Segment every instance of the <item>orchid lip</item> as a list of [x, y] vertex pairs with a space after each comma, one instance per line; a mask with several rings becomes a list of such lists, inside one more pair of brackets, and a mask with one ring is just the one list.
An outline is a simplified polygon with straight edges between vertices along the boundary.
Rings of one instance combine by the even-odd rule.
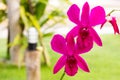
[[81, 28], [79, 33], [82, 38], [83, 39], [84, 39], [89, 36], [89, 29], [86, 27], [82, 27], [84, 28]]
[[67, 61], [68, 65], [69, 63], [70, 68], [74, 67], [75, 64], [77, 64], [77, 62], [74, 56], [68, 56]]

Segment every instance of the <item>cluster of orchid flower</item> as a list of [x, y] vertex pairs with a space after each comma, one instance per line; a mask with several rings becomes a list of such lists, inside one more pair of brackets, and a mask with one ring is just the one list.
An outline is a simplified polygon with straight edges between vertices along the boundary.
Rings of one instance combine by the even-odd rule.
[[78, 69], [78, 67], [82, 70], [86, 72], [90, 72], [90, 71], [86, 62], [80, 55], [81, 54], [88, 52], [93, 48], [93, 42], [95, 42], [98, 46], [102, 46], [102, 42], [99, 36], [95, 30], [94, 29], [95, 26], [97, 25], [101, 25], [101, 29], [106, 22], [110, 22], [112, 24], [114, 31], [114, 33], [118, 33], [119, 35], [119, 30], [117, 25], [115, 17], [111, 17], [111, 19], [107, 19], [105, 18], [111, 15], [106, 15], [104, 8], [100, 6], [97, 6], [93, 8], [92, 7], [91, 11], [88, 3], [87, 1], [83, 6], [82, 11], [80, 16], [80, 8], [75, 4], [72, 5], [69, 9], [67, 13], [68, 17], [72, 22], [76, 24], [76, 26], [67, 33], [66, 37], [61, 36], [63, 35], [58, 34], [54, 35], [54, 36], [51, 41], [51, 46], [54, 51], [59, 53], [62, 54], [62, 55], [54, 67], [53, 73], [55, 74], [56, 73], [62, 68], [64, 67], [65, 70], [64, 71], [67, 75], [72, 76], [73, 76], [77, 73]]

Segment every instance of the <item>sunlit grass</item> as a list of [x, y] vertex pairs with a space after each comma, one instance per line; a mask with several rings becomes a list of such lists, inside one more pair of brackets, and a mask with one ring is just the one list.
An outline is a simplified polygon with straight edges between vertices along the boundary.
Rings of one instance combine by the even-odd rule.
[[[89, 53], [83, 54], [82, 55], [87, 62], [89, 66], [91, 72], [89, 73], [84, 72], [79, 69], [78, 73], [73, 77], [70, 77], [66, 75], [65, 76], [63, 80], [119, 80], [120, 78], [120, 69], [119, 71], [120, 65], [120, 46], [120, 37], [119, 35], [113, 36], [115, 35], [101, 35], [101, 37], [103, 41], [103, 47], [99, 47], [96, 45], [94, 45], [94, 47]], [[63, 69], [55, 75], [52, 73], [53, 67], [60, 55], [56, 53], [51, 50], [50, 45], [49, 43], [51, 38], [49, 37], [48, 39], [48, 37], [44, 39], [45, 45], [47, 46], [48, 52], [51, 58], [51, 67], [47, 67], [44, 65], [42, 65], [41, 70], [41, 74], [42, 80], [59, 80], [63, 72]], [[0, 63], [0, 80], [26, 80], [26, 72], [25, 67], [20, 68], [20, 69], [16, 67], [9, 64]], [[5, 47], [4, 43], [0, 43], [0, 55], [2, 51], [4, 54], [5, 52]], [[3, 39], [2, 41], [4, 41]]]
[[6, 46], [7, 48], [6, 43], [7, 45], [7, 40], [5, 39], [0, 39], [0, 58], [3, 57], [1, 58], [5, 57], [6, 53], [6, 48], [7, 50]]

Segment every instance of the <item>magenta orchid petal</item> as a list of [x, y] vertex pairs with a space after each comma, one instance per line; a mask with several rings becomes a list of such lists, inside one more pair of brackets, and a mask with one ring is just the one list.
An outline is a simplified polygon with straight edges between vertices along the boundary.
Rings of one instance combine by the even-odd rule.
[[68, 56], [65, 66], [65, 72], [68, 74], [66, 75], [73, 76], [77, 73], [78, 69], [77, 63], [76, 59], [72, 56], [70, 56], [69, 58]]
[[104, 9], [105, 8], [98, 6], [96, 7], [95, 7], [91, 10], [90, 15], [90, 24], [91, 26], [95, 26], [99, 24], [103, 24], [105, 21], [105, 15], [106, 17]]
[[65, 72], [68, 74], [66, 75], [73, 76], [77, 73], [78, 69], [77, 65], [73, 65], [75, 66], [72, 68], [70, 68], [70, 67], [67, 63], [65, 67]]
[[53, 73], [55, 74], [65, 65], [67, 57], [66, 56], [62, 56], [58, 61], [54, 67]]
[[83, 58], [77, 55], [75, 57], [77, 61], [78, 66], [84, 71], [86, 72], [90, 72], [90, 71], [87, 64]]
[[69, 53], [67, 54], [72, 55], [75, 48], [73, 47], [75, 47], [75, 43], [74, 38], [78, 35], [79, 27], [77, 26], [75, 27], [67, 34], [66, 39], [69, 52]]
[[83, 6], [82, 10], [81, 19], [81, 24], [86, 27], [87, 26], [88, 28], [89, 24], [88, 26], [89, 22], [89, 10], [90, 10], [88, 2], [86, 2]]
[[89, 51], [93, 48], [93, 40], [91, 36], [89, 36], [84, 40], [82, 40], [81, 37], [78, 37], [77, 40], [76, 48], [77, 50], [76, 49], [77, 53], [76, 51], [77, 54], [81, 54], [85, 53]]
[[79, 7], [75, 4], [73, 4], [69, 9], [67, 13], [68, 16], [71, 21], [77, 24], [79, 23], [79, 17], [80, 11]]
[[95, 41], [97, 45], [102, 46], [102, 42], [99, 36], [95, 30], [91, 28], [90, 31], [94, 41]]
[[74, 49], [75, 42], [74, 44], [74, 38], [70, 37], [68, 41], [67, 42], [67, 47], [68, 53], [66, 54], [71, 55], [75, 52], [74, 51], [75, 47]]
[[112, 17], [112, 20], [109, 21], [113, 27], [114, 31], [114, 34], [118, 33], [119, 35], [119, 29], [117, 24], [116, 19], [115, 17]]
[[71, 30], [70, 30], [66, 37], [66, 40], [69, 40], [69, 38], [74, 37], [76, 37], [77, 36], [79, 32], [80, 26], [76, 26]]
[[101, 24], [100, 28], [101, 30], [107, 21], [106, 19], [103, 23], [104, 24]]
[[60, 36], [62, 35], [56, 34], [51, 41], [51, 46], [53, 50], [57, 52], [62, 54], [66, 54], [67, 52], [66, 48], [67, 50], [66, 46], [67, 48], [66, 43], [66, 42], [64, 38], [65, 37]]

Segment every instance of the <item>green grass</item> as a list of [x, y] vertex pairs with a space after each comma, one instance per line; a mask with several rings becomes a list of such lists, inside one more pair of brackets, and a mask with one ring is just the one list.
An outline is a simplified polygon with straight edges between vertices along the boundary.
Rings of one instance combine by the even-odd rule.
[[[94, 47], [89, 53], [83, 54], [82, 55], [87, 62], [89, 66], [91, 72], [89, 73], [84, 72], [79, 69], [77, 74], [73, 77], [70, 77], [66, 75], [65, 76], [63, 80], [119, 80], [120, 78], [120, 69], [119, 71], [120, 65], [120, 37], [119, 35], [113, 36], [115, 35], [101, 35], [101, 37], [103, 41], [103, 47], [99, 47], [96, 45], [94, 45]], [[25, 67], [20, 68], [20, 69], [12, 65], [8, 64], [0, 63], [0, 80], [26, 80], [26, 71]], [[52, 73], [53, 67], [57, 60], [60, 56], [60, 55], [52, 51], [49, 44], [51, 38], [45, 38], [44, 41], [46, 42], [45, 44], [47, 47], [49, 54], [51, 58], [51, 66], [49, 68], [43, 65], [42, 64], [41, 71], [41, 75], [42, 79], [40, 80], [59, 80], [63, 72], [63, 69], [56, 74], [55, 75]], [[0, 43], [0, 55], [1, 53], [5, 54], [6, 53], [5, 50], [4, 39], [3, 41], [2, 39], [3, 43]]]
[[5, 57], [6, 53], [7, 45], [6, 47], [7, 42], [8, 41], [4, 39], [0, 39], [0, 58], [3, 57], [1, 58]]

